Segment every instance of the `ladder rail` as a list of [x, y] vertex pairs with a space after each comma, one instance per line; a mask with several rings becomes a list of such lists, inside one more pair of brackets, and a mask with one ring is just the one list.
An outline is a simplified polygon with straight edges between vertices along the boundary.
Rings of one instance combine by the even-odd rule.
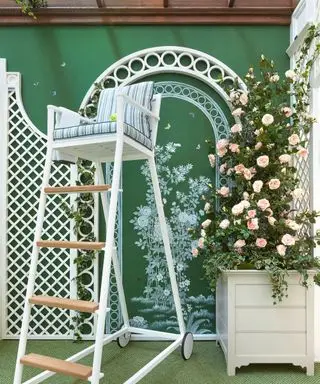
[[[122, 279], [120, 266], [117, 253], [117, 249], [114, 244], [112, 255], [112, 259], [114, 270], [119, 298], [120, 307], [125, 327], [129, 327], [129, 317], [126, 302]], [[105, 221], [106, 223], [109, 215], [109, 202], [108, 198], [107, 193], [100, 193], [101, 200]], [[104, 176], [102, 170], [101, 163], [96, 163], [96, 169], [99, 183], [104, 182]]]
[[37, 216], [36, 226], [32, 251], [29, 276], [28, 275], [28, 280], [21, 330], [18, 350], [13, 384], [20, 384], [22, 379], [23, 366], [19, 360], [25, 355], [31, 309], [31, 305], [29, 302], [29, 298], [33, 295], [35, 283], [37, 268], [39, 253], [39, 249], [35, 242], [40, 240], [44, 220], [46, 200], [46, 195], [44, 191], [45, 186], [49, 184], [51, 166], [52, 152], [53, 151], [52, 142], [54, 123], [54, 111], [48, 106], [48, 143], [44, 171], [43, 182], [40, 194], [39, 206]]

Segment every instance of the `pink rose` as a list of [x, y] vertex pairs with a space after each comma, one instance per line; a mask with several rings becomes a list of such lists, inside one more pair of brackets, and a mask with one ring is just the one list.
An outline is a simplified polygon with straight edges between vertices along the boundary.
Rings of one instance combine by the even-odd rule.
[[204, 246], [204, 239], [202, 236], [201, 238], [199, 238], [198, 242], [198, 246], [201, 250]]
[[193, 248], [192, 251], [192, 255], [195, 257], [197, 257], [199, 253], [198, 249], [197, 248]]
[[282, 108], [282, 111], [286, 117], [288, 117], [292, 116], [292, 112], [293, 113], [291, 108], [287, 107], [283, 107], [285, 108]]
[[253, 175], [249, 169], [245, 168], [243, 172], [243, 175], [246, 180], [250, 180], [252, 179]]
[[230, 143], [229, 146], [230, 151], [233, 153], [240, 153], [239, 145], [234, 143]]
[[292, 134], [288, 139], [290, 145], [294, 146], [298, 144], [300, 141], [300, 139], [298, 135], [296, 134]]
[[219, 151], [219, 149], [223, 149], [227, 147], [229, 143], [227, 139], [221, 139], [216, 143], [216, 147]]
[[295, 240], [294, 237], [289, 234], [285, 234], [282, 238], [281, 241], [284, 245], [289, 246], [291, 246], [295, 244]]
[[257, 202], [257, 206], [263, 211], [264, 211], [271, 206], [270, 205], [270, 204], [268, 200], [266, 199], [261, 199]]
[[262, 155], [257, 158], [257, 165], [260, 167], [264, 168], [268, 166], [269, 162], [269, 157], [266, 155]]
[[284, 245], [280, 244], [276, 246], [277, 251], [279, 255], [284, 256], [286, 252], [286, 247]]
[[248, 217], [252, 219], [253, 218], [256, 216], [256, 210], [249, 210], [248, 213]]
[[284, 155], [279, 156], [279, 160], [281, 164], [285, 163], [289, 163], [291, 160], [291, 156], [287, 154], [282, 154]]
[[256, 246], [260, 248], [264, 248], [267, 244], [267, 243], [266, 239], [262, 238], [257, 238], [256, 241]]
[[234, 243], [234, 247], [237, 248], [241, 248], [246, 245], [246, 244], [245, 240], [238, 240]]
[[262, 142], [257, 142], [255, 146], [255, 150], [259, 150], [262, 146], [263, 145]]
[[240, 174], [243, 173], [243, 172], [245, 168], [245, 167], [242, 163], [237, 165], [234, 167], [234, 169], [236, 173], [236, 174]]
[[223, 157], [227, 152], [227, 148], [221, 148], [223, 149], [218, 149], [217, 153], [219, 157]]
[[211, 167], [213, 168], [215, 165], [215, 159], [216, 161], [215, 156], [214, 154], [209, 154], [208, 157], [209, 162]]
[[268, 181], [269, 188], [270, 190], [274, 190], [279, 188], [281, 183], [280, 184], [280, 180], [278, 179], [270, 179], [269, 183]]
[[254, 192], [259, 193], [261, 190], [263, 186], [263, 182], [261, 180], [257, 180], [253, 183], [252, 187], [253, 185], [253, 188]]
[[239, 108], [235, 109], [232, 113], [232, 115], [238, 117], [242, 115], [243, 113], [244, 115], [244, 110], [243, 112], [242, 108]]
[[227, 197], [229, 194], [229, 189], [228, 187], [224, 187], [224, 186], [219, 189], [221, 190], [217, 190], [217, 193], [223, 197]]
[[247, 228], [250, 230], [255, 230], [259, 229], [258, 220], [257, 218], [254, 218], [247, 221]]
[[253, 175], [257, 173], [257, 172], [255, 167], [250, 167], [249, 169], [250, 171]]
[[241, 124], [236, 124], [231, 127], [231, 132], [234, 133], [240, 133], [242, 131], [242, 127]]
[[298, 155], [304, 158], [306, 158], [308, 155], [308, 150], [306, 148], [300, 147], [297, 153], [298, 153]]

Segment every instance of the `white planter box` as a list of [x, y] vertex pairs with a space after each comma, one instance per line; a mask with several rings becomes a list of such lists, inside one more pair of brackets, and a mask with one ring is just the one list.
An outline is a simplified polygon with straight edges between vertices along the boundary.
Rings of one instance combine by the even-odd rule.
[[288, 279], [288, 298], [284, 298], [280, 304], [274, 305], [271, 295], [271, 287], [268, 275], [265, 271], [245, 270], [224, 272], [217, 285], [216, 298], [216, 323], [217, 341], [224, 352], [227, 364], [227, 375], [233, 376], [237, 367], [245, 366], [251, 363], [290, 363], [306, 368], [307, 375], [314, 375], [314, 286], [313, 281], [314, 271], [310, 271], [309, 277], [310, 285], [308, 290], [300, 285], [300, 274], [290, 271]]

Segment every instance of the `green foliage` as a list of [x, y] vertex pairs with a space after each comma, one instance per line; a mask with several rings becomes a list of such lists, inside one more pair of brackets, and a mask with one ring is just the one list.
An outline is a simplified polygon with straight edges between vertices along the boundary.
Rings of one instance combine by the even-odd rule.
[[[92, 225], [88, 222], [88, 218], [92, 215], [92, 212], [94, 205], [93, 193], [81, 193], [75, 202], [77, 206], [71, 207], [67, 204], [63, 203], [62, 206], [70, 219], [74, 220], [74, 230], [76, 235], [83, 241], [94, 241], [96, 240], [92, 231]], [[74, 262], [77, 268], [77, 274], [76, 278], [78, 299], [89, 301], [92, 299], [90, 291], [86, 287], [87, 283], [86, 276], [83, 272], [92, 267], [92, 264], [96, 256], [96, 251], [91, 251], [79, 250]], [[78, 162], [78, 168], [79, 180], [77, 181], [77, 185], [90, 185], [94, 183], [95, 168], [90, 161], [83, 160]], [[78, 313], [73, 318], [74, 326], [72, 326], [76, 340], [77, 341], [82, 340], [81, 334], [84, 332], [85, 328], [84, 322], [88, 315], [84, 313]]]
[[37, 18], [34, 13], [33, 11], [40, 8], [48, 6], [47, 5], [47, 1], [45, 0], [15, 0], [16, 4], [20, 6], [21, 8], [22, 13], [23, 13], [35, 19]]
[[[319, 267], [319, 261], [312, 256], [313, 250], [319, 240], [318, 236], [310, 236], [311, 224], [315, 223], [319, 213], [312, 211], [298, 211], [299, 200], [307, 196], [300, 183], [297, 172], [297, 162], [307, 162], [309, 133], [315, 120], [309, 115], [310, 71], [315, 60], [320, 55], [320, 46], [312, 44], [320, 36], [319, 28], [312, 26], [304, 43], [294, 71], [290, 70], [283, 74], [278, 73], [273, 62], [262, 55], [260, 60], [258, 73], [251, 67], [245, 77], [246, 90], [236, 82], [233, 88], [229, 90], [231, 110], [237, 122], [231, 129], [230, 137], [210, 144], [209, 160], [212, 167], [217, 166], [221, 174], [228, 175], [228, 184], [215, 191], [211, 186], [210, 194], [204, 198], [207, 218], [199, 228], [192, 229], [195, 238], [199, 238], [199, 247], [193, 250], [193, 254], [203, 256], [205, 273], [213, 290], [222, 270], [237, 269], [249, 264], [256, 269], [269, 271], [274, 301], [281, 301], [287, 291], [286, 275], [288, 270], [295, 270], [301, 273], [303, 285], [306, 285], [308, 269]], [[294, 102], [290, 107], [290, 96]]]

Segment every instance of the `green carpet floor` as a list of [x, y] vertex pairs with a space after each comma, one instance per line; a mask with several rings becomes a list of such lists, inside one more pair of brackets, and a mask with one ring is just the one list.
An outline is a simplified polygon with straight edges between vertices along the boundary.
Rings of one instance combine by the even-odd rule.
[[[227, 377], [226, 368], [222, 351], [212, 342], [196, 342], [191, 360], [186, 361], [182, 360], [179, 349], [173, 353], [142, 380], [140, 384], [222, 384], [226, 383], [247, 384], [287, 384], [320, 383], [320, 364], [316, 364], [314, 377], [307, 377], [301, 368], [290, 365], [253, 365], [241, 368], [235, 377]], [[102, 370], [106, 373], [104, 379], [99, 383], [119, 384], [124, 382], [140, 368], [165, 347], [167, 343], [151, 342], [131, 342], [126, 348], [120, 349], [115, 342], [104, 347]], [[37, 353], [61, 358], [65, 358], [90, 345], [87, 341], [77, 345], [71, 341], [29, 341], [28, 346], [30, 351]], [[0, 341], [0, 384], [12, 384], [17, 345], [17, 341]], [[56, 375], [48, 379], [44, 383], [53, 384], [81, 384], [86, 382]], [[33, 376], [37, 371], [27, 367], [24, 371], [24, 380]], [[90, 366], [92, 357], [90, 356], [81, 361]]]

